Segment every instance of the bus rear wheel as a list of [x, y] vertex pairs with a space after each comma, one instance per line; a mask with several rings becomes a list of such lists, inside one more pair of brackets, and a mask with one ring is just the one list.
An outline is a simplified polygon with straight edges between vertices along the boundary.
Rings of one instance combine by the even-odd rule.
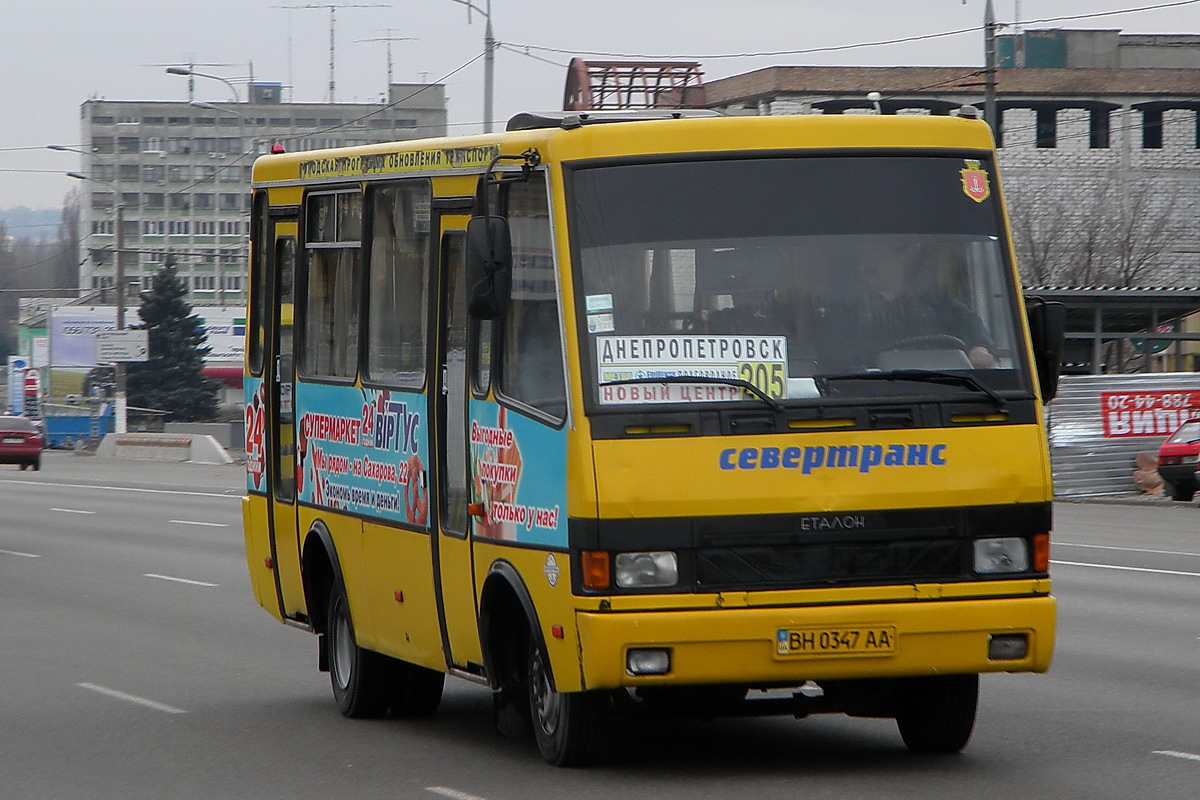
[[539, 750], [545, 761], [558, 766], [582, 766], [595, 763], [602, 758], [606, 737], [609, 708], [607, 695], [596, 691], [560, 693], [552, 687], [547, 659], [536, 642], [530, 642], [527, 677], [532, 725]]
[[377, 718], [386, 715], [390, 702], [390, 687], [393, 670], [387, 657], [357, 646], [345, 590], [336, 583], [329, 594], [327, 631], [331, 687], [340, 712], [348, 718]]
[[970, 739], [975, 719], [978, 700], [978, 674], [934, 676], [909, 679], [901, 685], [896, 721], [902, 738], [909, 750], [915, 753], [953, 753], [961, 751]]

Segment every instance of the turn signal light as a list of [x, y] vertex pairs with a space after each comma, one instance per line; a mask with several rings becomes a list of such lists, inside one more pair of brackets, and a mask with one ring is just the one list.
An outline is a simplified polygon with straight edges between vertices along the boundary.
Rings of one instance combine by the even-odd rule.
[[608, 552], [602, 551], [582, 551], [581, 556], [582, 578], [583, 588], [594, 591], [608, 589], [611, 585], [610, 557]]
[[1036, 534], [1033, 538], [1033, 570], [1037, 572], [1048, 572], [1049, 568], [1050, 552], [1050, 536], [1048, 532], [1043, 534]]

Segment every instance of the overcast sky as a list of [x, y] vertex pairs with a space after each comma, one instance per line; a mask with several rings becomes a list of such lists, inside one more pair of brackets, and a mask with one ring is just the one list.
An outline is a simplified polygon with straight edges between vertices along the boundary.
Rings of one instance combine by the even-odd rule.
[[[0, 0], [0, 207], [58, 208], [73, 182], [62, 173], [79, 167], [78, 155], [45, 150], [47, 144], [76, 144], [80, 141], [79, 106], [90, 97], [118, 100], [187, 100], [187, 78], [166, 74], [165, 65], [189, 63], [234, 82], [244, 100], [248, 77], [290, 85], [295, 101], [319, 102], [328, 99], [330, 19], [329, 8], [286, 8], [328, 5], [336, 0]], [[517, 111], [560, 109], [569, 58], [675, 58], [700, 61], [707, 81], [774, 65], [982, 65], [984, 39], [978, 30], [904, 43], [815, 52], [802, 51], [979, 28], [984, 17], [984, 0], [491, 0], [495, 39], [503, 44], [495, 60], [495, 128]], [[347, 0], [336, 12], [335, 80], [337, 101], [376, 101], [386, 93], [387, 43], [371, 39], [412, 37], [391, 43], [395, 82], [442, 81], [447, 87], [451, 133], [476, 133], [482, 130], [484, 18], [452, 0]], [[1200, 2], [1193, 0], [1166, 8], [1083, 19], [1030, 23], [1030, 27], [1102, 28], [1134, 33], [1200, 33]], [[1170, 0], [994, 0], [998, 22], [1040, 20], [1157, 5]], [[231, 100], [230, 88], [218, 80], [197, 79], [197, 99], [214, 102]], [[472, 0], [485, 9], [489, 0]]]

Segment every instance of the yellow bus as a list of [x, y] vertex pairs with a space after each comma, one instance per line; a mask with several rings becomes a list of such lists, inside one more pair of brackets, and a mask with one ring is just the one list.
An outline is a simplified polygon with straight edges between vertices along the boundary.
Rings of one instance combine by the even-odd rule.
[[340, 711], [351, 718], [434, 714], [447, 673], [492, 688], [501, 732], [532, 735], [548, 763], [581, 765], [602, 757], [612, 716], [690, 711], [703, 715], [844, 713], [893, 719], [911, 751], [948, 753], [965, 747], [974, 725], [980, 673], [1045, 671], [1051, 663], [1056, 617], [1048, 569], [1052, 490], [1042, 410], [1055, 388], [1062, 308], [1021, 296], [989, 127], [970, 117], [839, 116], [725, 117], [705, 112], [594, 113], [518, 114], [501, 133], [264, 156], [254, 165], [250, 312], [246, 366], [247, 492], [243, 505], [246, 554], [256, 600], [279, 621], [313, 632]]

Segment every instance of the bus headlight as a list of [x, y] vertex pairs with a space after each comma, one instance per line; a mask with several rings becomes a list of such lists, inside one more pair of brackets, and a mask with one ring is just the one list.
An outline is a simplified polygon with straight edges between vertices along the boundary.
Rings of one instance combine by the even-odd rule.
[[1029, 569], [1028, 547], [1025, 539], [1018, 537], [1004, 537], [976, 540], [974, 544], [974, 571], [978, 574], [994, 574], [1023, 572]]
[[677, 557], [674, 552], [663, 551], [661, 552], [644, 552], [622, 553], [615, 556], [615, 573], [617, 586], [624, 588], [668, 587], [678, 583], [678, 570]]

